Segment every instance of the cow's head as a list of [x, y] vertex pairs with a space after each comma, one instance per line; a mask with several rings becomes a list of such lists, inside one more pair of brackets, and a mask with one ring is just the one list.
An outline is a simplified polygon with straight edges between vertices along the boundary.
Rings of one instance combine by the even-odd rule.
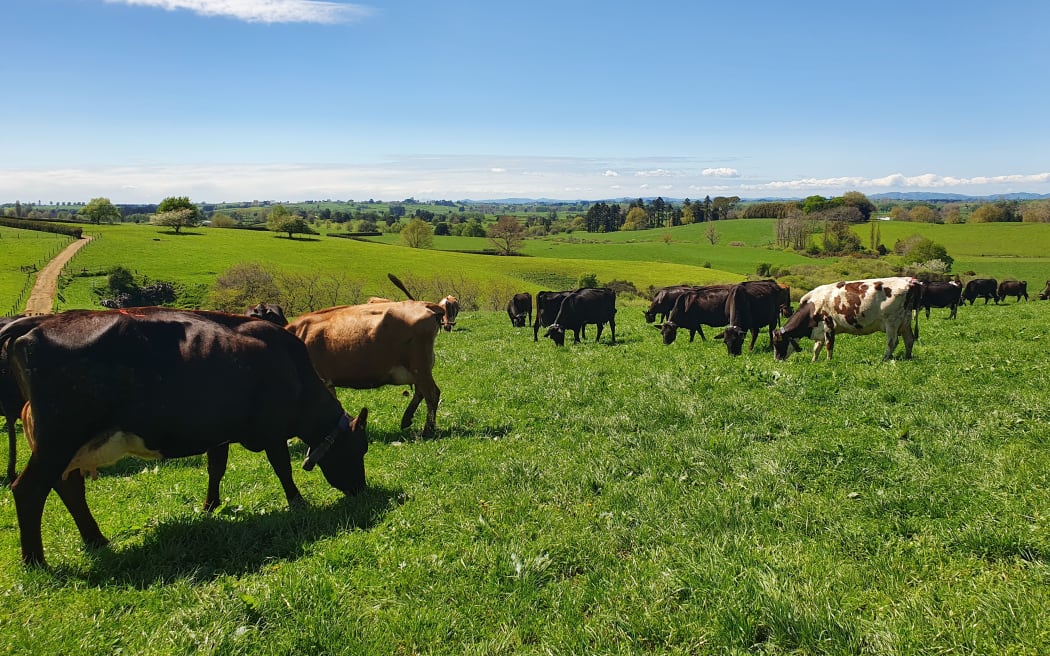
[[671, 321], [665, 321], [661, 324], [654, 326], [661, 333], [663, 344], [668, 345], [674, 343], [677, 335], [678, 325]]
[[260, 303], [247, 309], [246, 316], [263, 319], [280, 326], [286, 326], [288, 322], [281, 306], [273, 303]]
[[334, 487], [347, 494], [355, 494], [362, 491], [366, 485], [364, 462], [364, 456], [368, 448], [367, 430], [366, 428], [368, 409], [364, 407], [355, 419], [344, 413], [335, 428], [319, 443], [309, 448], [303, 466], [304, 470], [310, 471], [318, 464], [326, 480]]
[[526, 326], [527, 315], [523, 313], [519, 314], [515, 313], [511, 313], [510, 318], [512, 322], [513, 327], [521, 328]]
[[657, 311], [652, 309], [644, 311], [644, 315], [646, 323], [652, 323], [656, 321]]
[[775, 360], [780, 361], [784, 361], [793, 353], [801, 350], [800, 345], [796, 338], [785, 336], [782, 329], [777, 329], [773, 331], [772, 342]]
[[746, 338], [747, 331], [739, 326], [730, 325], [726, 327], [721, 336], [726, 346], [729, 355], [734, 356], [738, 356], [742, 354], [742, 346]]
[[558, 346], [564, 346], [565, 338], [565, 330], [563, 326], [555, 323], [550, 325], [543, 336], [551, 338]]
[[784, 318], [789, 318], [793, 315], [794, 311], [790, 303], [788, 303], [779, 305], [779, 311], [780, 315]]

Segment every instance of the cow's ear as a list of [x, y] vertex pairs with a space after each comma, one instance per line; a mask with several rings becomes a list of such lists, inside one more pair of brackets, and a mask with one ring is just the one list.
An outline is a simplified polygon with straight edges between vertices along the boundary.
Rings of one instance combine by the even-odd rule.
[[352, 421], [350, 427], [352, 431], [365, 430], [367, 422], [368, 411], [367, 407], [363, 407], [358, 415]]

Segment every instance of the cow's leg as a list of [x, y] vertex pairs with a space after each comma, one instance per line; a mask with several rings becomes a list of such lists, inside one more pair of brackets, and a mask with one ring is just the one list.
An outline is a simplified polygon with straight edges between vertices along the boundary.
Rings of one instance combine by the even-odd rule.
[[610, 319], [609, 324], [610, 327], [611, 343], [614, 344], [616, 343], [615, 332], [615, 319]]
[[600, 338], [604, 328], [604, 323], [598, 323], [597, 326], [597, 333], [596, 340], [595, 338], [596, 343], [600, 341]]
[[899, 334], [902, 329], [903, 328], [897, 327], [892, 329], [886, 328], [887, 342], [886, 350], [884, 354], [884, 361], [893, 359], [893, 354], [898, 342]]
[[690, 339], [689, 340], [691, 344], [694, 340], [697, 330], [693, 329], [689, 330], [690, 335]]
[[424, 426], [424, 435], [432, 435], [436, 428], [436, 414], [440, 396], [440, 391], [432, 377], [427, 376], [427, 380], [417, 380], [413, 397], [403, 416], [401, 426], [402, 430], [409, 428], [412, 422], [413, 416], [421, 401], [425, 398], [427, 406], [427, 414]]
[[[573, 330], [574, 334], [574, 344], [577, 344], [581, 342], [581, 330], [583, 330], [582, 325], [581, 328], [577, 328]], [[585, 329], [583, 334], [584, 339], [586, 338], [585, 333]]]
[[931, 306], [926, 304], [925, 308], [925, 312], [927, 320], [928, 319], [930, 318]]
[[289, 506], [296, 506], [305, 505], [305, 499], [295, 484], [293, 477], [290, 456], [287, 443], [283, 438], [265, 449], [267, 457], [284, 490]]
[[[953, 319], [957, 318], [957, 304], [952, 304], [950, 307], [950, 312], [949, 319]], [[929, 313], [927, 310], [927, 318], [929, 318]]]
[[[749, 352], [753, 352], [754, 346], [757, 340], [758, 335], [759, 331], [757, 328], [750, 331], [751, 335], [751, 340], [749, 346]], [[770, 339], [772, 342], [772, 328], [770, 328]]]
[[820, 353], [825, 343], [823, 340], [816, 340], [813, 349], [812, 362], [817, 362]]
[[43, 552], [41, 529], [43, 510], [48, 494], [60, 477], [65, 466], [73, 458], [73, 453], [66, 450], [49, 458], [40, 456], [37, 452], [33, 453], [21, 474], [14, 482], [11, 488], [14, 499], [19, 528], [23, 564], [31, 565], [46, 565]]
[[912, 330], [910, 321], [905, 321], [904, 325], [902, 326], [901, 333], [904, 343], [905, 359], [911, 359], [913, 347], [915, 340], [915, 336]]
[[702, 342], [707, 340], [702, 330], [702, 327], [698, 324], [696, 329], [701, 338]]
[[65, 479], [61, 479], [53, 486], [72, 516], [85, 544], [91, 547], [101, 547], [108, 544], [108, 540], [102, 534], [86, 502], [85, 483], [82, 473], [78, 470], [71, 472]]
[[9, 452], [5, 483], [9, 485], [15, 480], [16, 474], [15, 468], [16, 464], [16, 434], [14, 420], [9, 415], [6, 419], [7, 425]]
[[208, 479], [206, 496], [203, 506], [204, 512], [213, 512], [220, 504], [220, 483], [226, 471], [229, 452], [229, 444], [223, 444], [208, 450], [206, 456]]

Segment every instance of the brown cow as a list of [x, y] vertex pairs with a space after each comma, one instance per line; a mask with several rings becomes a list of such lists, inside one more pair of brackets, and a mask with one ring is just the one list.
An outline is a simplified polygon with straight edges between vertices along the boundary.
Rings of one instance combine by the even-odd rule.
[[1027, 281], [1005, 280], [999, 284], [997, 292], [997, 301], [1005, 301], [1007, 296], [1014, 296], [1018, 303], [1022, 296], [1028, 302]]
[[457, 298], [452, 295], [447, 295], [437, 303], [443, 310], [442, 327], [446, 332], [451, 332], [455, 325], [460, 309], [460, 305]]
[[290, 322], [285, 328], [304, 342], [319, 376], [331, 386], [358, 389], [373, 389], [388, 385], [414, 385], [414, 395], [402, 418], [401, 429], [410, 428], [415, 411], [422, 400], [426, 400], [428, 410], [423, 433], [431, 435], [436, 425], [436, 413], [441, 393], [432, 375], [435, 358], [434, 345], [444, 312], [437, 304], [420, 301], [386, 301], [330, 308], [305, 314]]

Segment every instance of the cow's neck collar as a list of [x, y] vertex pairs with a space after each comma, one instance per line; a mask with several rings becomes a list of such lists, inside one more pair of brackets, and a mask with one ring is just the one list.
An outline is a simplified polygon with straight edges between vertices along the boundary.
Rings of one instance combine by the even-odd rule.
[[315, 445], [308, 448], [307, 454], [303, 464], [303, 469], [307, 471], [312, 470], [315, 466], [328, 452], [336, 440], [340, 432], [349, 430], [350, 422], [349, 416], [344, 412], [334, 428], [319, 442]]

